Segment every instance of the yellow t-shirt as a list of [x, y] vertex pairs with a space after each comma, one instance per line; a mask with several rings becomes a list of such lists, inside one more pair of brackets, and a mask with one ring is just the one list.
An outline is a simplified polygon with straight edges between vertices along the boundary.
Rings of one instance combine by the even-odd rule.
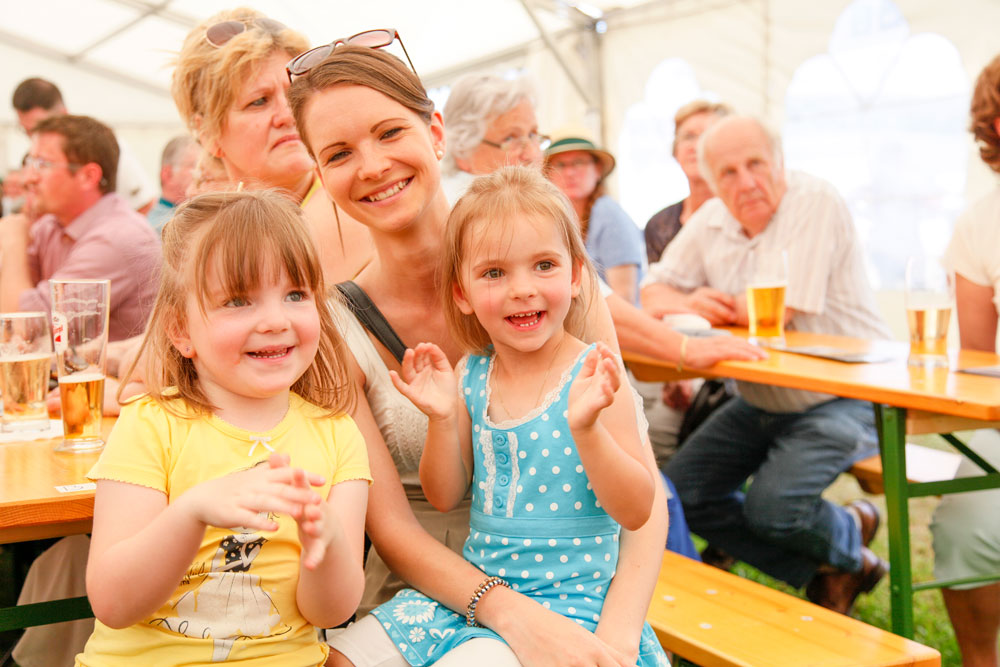
[[[225, 661], [258, 666], [323, 665], [329, 648], [317, 640], [316, 630], [301, 616], [295, 600], [301, 548], [296, 523], [290, 516], [275, 515], [280, 528], [274, 532], [245, 531], [208, 527], [196, 558], [176, 590], [153, 616], [127, 628], [116, 630], [97, 622], [83, 653], [77, 656], [77, 664], [90, 667], [149, 665], [204, 665]], [[290, 454], [292, 466], [323, 475], [328, 482], [316, 491], [326, 498], [331, 485], [348, 480], [371, 480], [364, 439], [349, 416], [326, 417], [321, 409], [292, 393], [288, 413], [278, 425], [269, 431], [256, 433], [237, 428], [213, 416], [174, 417], [147, 396], [123, 408], [101, 456], [87, 477], [96, 480], [114, 480], [146, 486], [165, 493], [169, 504], [196, 484], [265, 462], [271, 451]], [[158, 544], [149, 544], [149, 569], [156, 569]]]

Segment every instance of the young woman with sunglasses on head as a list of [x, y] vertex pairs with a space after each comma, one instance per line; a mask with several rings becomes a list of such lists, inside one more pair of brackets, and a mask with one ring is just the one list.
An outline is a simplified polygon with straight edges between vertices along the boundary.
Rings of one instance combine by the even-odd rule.
[[[366, 528], [374, 546], [366, 569], [367, 589], [362, 612], [388, 599], [403, 585], [379, 574], [372, 562], [382, 559], [395, 574], [448, 608], [464, 614], [473, 606], [476, 620], [496, 631], [511, 647], [491, 639], [477, 639], [461, 646], [437, 664], [462, 664], [621, 665], [635, 664], [640, 636], [666, 533], [664, 497], [659, 486], [651, 520], [636, 532], [624, 532], [617, 576], [611, 586], [595, 634], [502, 585], [484, 590], [484, 574], [458, 556], [468, 525], [468, 502], [445, 515], [430, 507], [419, 486], [418, 467], [426, 430], [426, 418], [392, 386], [388, 370], [400, 370], [399, 361], [348, 313], [341, 311], [345, 335], [357, 365], [360, 387], [369, 401], [359, 401], [353, 415], [368, 443], [373, 477]], [[440, 184], [440, 164], [445, 148], [443, 123], [415, 74], [396, 58], [378, 49], [342, 46], [310, 69], [289, 65], [295, 78], [288, 96], [304, 141], [318, 162], [325, 189], [340, 208], [369, 227], [376, 250], [373, 260], [355, 279], [407, 345], [430, 340], [439, 346], [453, 364], [461, 355], [461, 348], [448, 331], [435, 277], [449, 206]], [[369, 615], [333, 639], [334, 664], [404, 664], [379, 623]], [[592, 311], [606, 342], [616, 345], [606, 310], [600, 303]], [[651, 471], [654, 467], [651, 454], [643, 453]]]
[[313, 160], [299, 138], [285, 95], [289, 82], [284, 68], [288, 60], [309, 48], [304, 36], [254, 10], [243, 8], [220, 12], [201, 23], [188, 34], [176, 61], [171, 90], [180, 115], [206, 151], [223, 162], [233, 189], [242, 181], [245, 188], [283, 188], [300, 204], [320, 255], [326, 281], [331, 284], [353, 277], [372, 258], [371, 239], [365, 228], [333, 206], [320, 190]]

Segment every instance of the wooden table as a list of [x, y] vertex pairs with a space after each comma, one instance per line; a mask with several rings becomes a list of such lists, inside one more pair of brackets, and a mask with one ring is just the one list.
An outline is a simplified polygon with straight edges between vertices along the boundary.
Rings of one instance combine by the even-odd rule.
[[[851, 352], [876, 351], [893, 355], [894, 359], [886, 363], [849, 364], [784, 352], [769, 351], [769, 359], [754, 362], [724, 361], [704, 371], [678, 373], [672, 364], [628, 353], [624, 359], [638, 380], [665, 381], [698, 376], [725, 377], [778, 386], [817, 391], [874, 403], [883, 467], [889, 531], [890, 579], [893, 632], [913, 638], [912, 594], [916, 590], [953, 585], [972, 580], [928, 582], [914, 585], [911, 575], [908, 506], [908, 498], [1000, 487], [1000, 473], [949, 433], [956, 430], [1000, 426], [1000, 379], [953, 372], [957, 369], [1000, 364], [1000, 356], [978, 351], [952, 351], [950, 369], [909, 366], [907, 362], [908, 344], [891, 342], [872, 342], [842, 337], [787, 331], [787, 345], [830, 345]], [[937, 433], [983, 468], [985, 475], [945, 481], [916, 483], [906, 481], [905, 440], [906, 434]], [[734, 335], [746, 335], [743, 331], [733, 330]]]
[[[53, 439], [0, 444], [0, 544], [88, 533], [91, 529], [94, 501], [94, 490], [62, 491], [56, 488], [89, 483], [85, 476], [99, 456], [99, 452], [73, 454], [54, 451], [61, 440]], [[39, 619], [53, 622], [90, 616], [90, 609], [84, 597], [68, 601], [56, 601], [25, 606], [0, 609], [0, 631], [40, 624]], [[102, 421], [102, 432], [106, 438], [115, 422], [114, 418], [105, 417]]]

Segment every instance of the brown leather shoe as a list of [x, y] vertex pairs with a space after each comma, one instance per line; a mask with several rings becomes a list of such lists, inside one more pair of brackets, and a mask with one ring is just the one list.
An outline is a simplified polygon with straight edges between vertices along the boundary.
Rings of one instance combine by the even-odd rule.
[[869, 546], [875, 535], [880, 524], [880, 516], [878, 510], [874, 504], [867, 500], [863, 499], [857, 499], [845, 505], [845, 509], [855, 515], [858, 520], [858, 524], [861, 532], [862, 543], [865, 547]]
[[866, 547], [862, 551], [863, 564], [861, 570], [854, 572], [817, 573], [806, 587], [806, 595], [809, 600], [819, 605], [846, 615], [849, 615], [858, 594], [870, 592], [888, 572], [889, 564]]
[[700, 554], [701, 558], [704, 563], [725, 571], [731, 571], [737, 562], [736, 558], [723, 550], [710, 544], [709, 543]]

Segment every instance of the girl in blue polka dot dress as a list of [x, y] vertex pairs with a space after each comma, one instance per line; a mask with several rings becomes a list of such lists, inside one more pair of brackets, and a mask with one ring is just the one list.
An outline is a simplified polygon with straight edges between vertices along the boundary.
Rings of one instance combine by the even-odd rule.
[[[655, 483], [641, 457], [635, 405], [618, 360], [605, 344], [587, 345], [586, 317], [595, 281], [569, 201], [534, 168], [507, 167], [475, 181], [455, 207], [447, 223], [442, 273], [446, 315], [454, 336], [470, 352], [453, 371], [445, 355], [435, 344], [423, 343], [405, 353], [400, 375], [392, 373], [394, 385], [430, 418], [419, 474], [428, 501], [444, 512], [456, 506], [472, 488], [470, 531], [463, 555], [488, 575], [460, 615], [418, 592], [406, 589], [372, 612], [410, 665], [429, 665], [460, 644], [476, 637], [500, 637], [475, 623], [475, 605], [496, 586], [510, 586], [595, 632], [603, 602], [617, 565], [620, 527], [638, 529], [650, 515]], [[644, 626], [638, 665], [668, 665], [649, 625]]]

